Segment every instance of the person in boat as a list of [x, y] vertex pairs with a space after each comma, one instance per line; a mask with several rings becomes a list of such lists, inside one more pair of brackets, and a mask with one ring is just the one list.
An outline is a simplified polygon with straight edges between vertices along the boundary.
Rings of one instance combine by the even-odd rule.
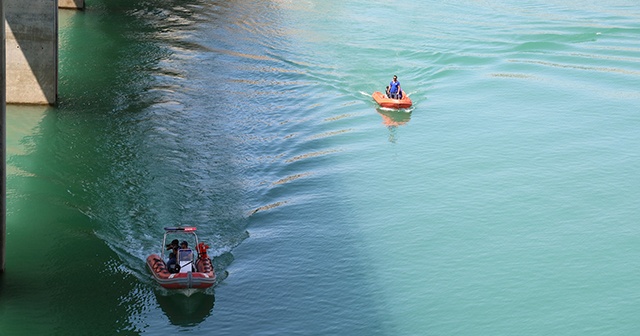
[[388, 97], [394, 99], [402, 99], [402, 92], [401, 87], [396, 75], [395, 76], [394, 74], [393, 79], [390, 83], [388, 90]]
[[176, 239], [174, 239], [170, 244], [166, 245], [167, 250], [173, 250], [174, 253], [177, 253], [177, 249], [179, 248], [179, 241]]
[[175, 238], [170, 244], [166, 245], [167, 249], [173, 251], [169, 253], [169, 258], [167, 262], [167, 269], [168, 269], [170, 273], [177, 273], [178, 270], [176, 269], [177, 263], [177, 251], [179, 247], [179, 241]]
[[187, 249], [188, 247], [188, 243], [186, 241], [182, 241], [180, 244], [180, 249]]
[[179, 271], [177, 262], [177, 258], [175, 253], [171, 252], [169, 255], [169, 259], [167, 263], [167, 268], [170, 274], [171, 273], [178, 273]]

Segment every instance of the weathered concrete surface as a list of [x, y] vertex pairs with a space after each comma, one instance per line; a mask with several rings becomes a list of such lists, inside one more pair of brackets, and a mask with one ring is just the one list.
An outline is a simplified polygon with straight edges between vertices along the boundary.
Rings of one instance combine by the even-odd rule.
[[4, 7], [6, 38], [6, 102], [17, 104], [55, 104], [57, 100], [58, 86], [58, 0], [2, 0]]
[[59, 0], [58, 2], [58, 6], [59, 8], [72, 9], [83, 9], [85, 5], [85, 1], [83, 0]]
[[[5, 269], [5, 260], [6, 224], [6, 115], [5, 92], [6, 87], [5, 82], [5, 33], [4, 24], [0, 29], [2, 39], [0, 42], [0, 73], [1, 77], [0, 82], [0, 105], [1, 103], [0, 120], [1, 124], [0, 129], [0, 143], [1, 153], [0, 157], [2, 166], [2, 173], [0, 179], [0, 193], [1, 191], [0, 205], [0, 273], [3, 273]], [[0, 0], [0, 19], [4, 20], [3, 0]]]

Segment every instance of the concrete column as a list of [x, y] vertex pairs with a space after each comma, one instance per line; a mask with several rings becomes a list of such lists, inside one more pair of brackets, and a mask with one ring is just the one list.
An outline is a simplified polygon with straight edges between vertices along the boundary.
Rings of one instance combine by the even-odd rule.
[[85, 4], [85, 0], [58, 0], [58, 6], [59, 8], [70, 9], [84, 9]]
[[4, 4], [6, 49], [6, 102], [17, 104], [48, 104], [53, 105], [57, 102], [58, 81], [58, 0], [1, 0]]
[[[2, 175], [0, 178], [0, 191], [1, 195], [0, 200], [0, 267], [0, 274], [4, 272], [5, 268], [5, 260], [6, 224], [6, 115], [5, 92], [6, 88], [5, 81], [5, 33], [4, 24], [0, 29], [1, 33], [0, 50], [0, 73], [1, 77], [0, 82], [0, 105], [1, 103], [0, 120], [1, 124], [0, 128], [1, 138], [0, 136], [1, 153], [0, 157], [2, 166]], [[4, 5], [3, 0], [0, 0], [0, 19], [4, 22]]]

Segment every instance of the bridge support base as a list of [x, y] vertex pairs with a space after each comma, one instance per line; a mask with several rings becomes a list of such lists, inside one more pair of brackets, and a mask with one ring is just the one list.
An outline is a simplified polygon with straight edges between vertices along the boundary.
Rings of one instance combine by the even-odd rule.
[[[5, 33], [4, 24], [0, 28], [2, 38], [0, 44], [0, 103], [1, 107], [0, 112], [0, 143], [1, 153], [0, 157], [2, 166], [2, 173], [0, 179], [0, 192], [1, 194], [0, 201], [0, 274], [4, 272], [5, 268], [6, 216], [6, 112], [5, 93], [6, 87], [5, 80], [6, 76], [5, 65]], [[0, 1], [0, 18], [4, 23], [4, 6]]]
[[58, 0], [58, 6], [59, 8], [70, 9], [84, 9], [85, 4], [85, 0]]
[[58, 85], [58, 0], [25, 1], [21, 0], [3, 0], [4, 6], [5, 26], [6, 70], [6, 102], [16, 104], [45, 104], [54, 105], [57, 99]]

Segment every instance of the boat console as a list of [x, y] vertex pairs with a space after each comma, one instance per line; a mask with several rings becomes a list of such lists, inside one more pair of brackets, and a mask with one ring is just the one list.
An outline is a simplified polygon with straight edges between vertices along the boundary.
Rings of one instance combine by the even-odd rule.
[[193, 270], [193, 251], [190, 249], [179, 249], [177, 258], [180, 269], [179, 273], [187, 273]]

